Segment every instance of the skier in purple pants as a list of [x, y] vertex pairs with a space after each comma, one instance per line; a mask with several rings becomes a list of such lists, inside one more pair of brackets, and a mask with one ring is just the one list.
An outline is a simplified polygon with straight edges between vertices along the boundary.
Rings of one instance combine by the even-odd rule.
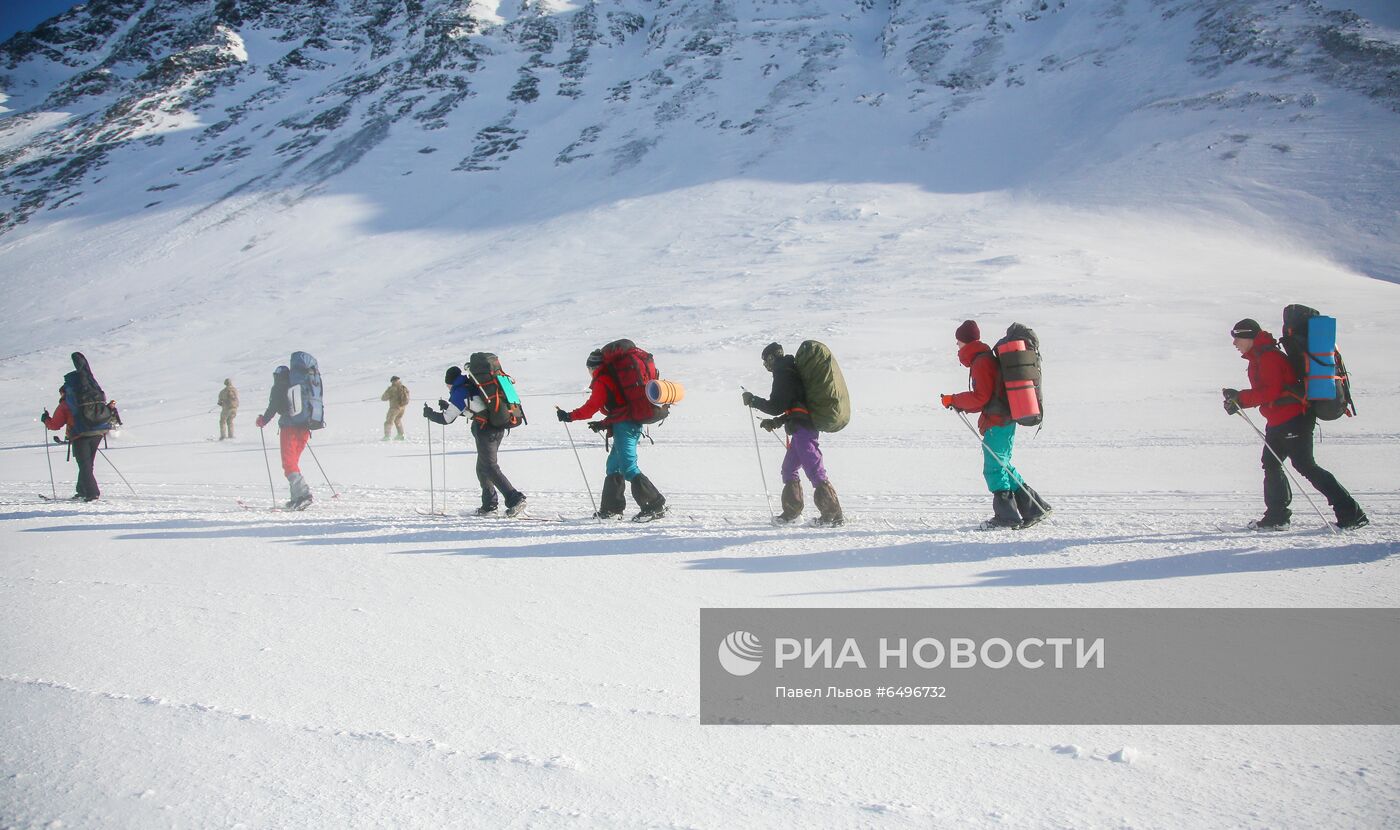
[[[789, 435], [787, 452], [784, 457], [781, 467], [782, 481], [797, 485], [800, 511], [800, 483], [798, 473], [799, 469], [805, 472], [809, 481], [815, 486], [828, 481], [821, 450], [818, 439], [819, 433], [810, 424], [799, 421], [789, 420], [786, 426]], [[765, 419], [764, 428], [770, 430], [778, 426], [777, 419]]]
[[782, 346], [776, 342], [768, 345], [762, 352], [763, 365], [773, 376], [772, 390], [768, 399], [760, 398], [748, 392], [743, 392], [743, 404], [775, 417], [762, 420], [759, 425], [770, 431], [782, 426], [789, 437], [781, 469], [784, 486], [781, 497], [783, 511], [775, 520], [784, 524], [797, 520], [804, 507], [803, 491], [798, 472], [802, 470], [814, 488], [813, 497], [820, 514], [817, 524], [836, 526], [845, 523], [839, 501], [825, 469], [817, 430], [804, 403], [805, 389], [794, 358], [785, 354]]

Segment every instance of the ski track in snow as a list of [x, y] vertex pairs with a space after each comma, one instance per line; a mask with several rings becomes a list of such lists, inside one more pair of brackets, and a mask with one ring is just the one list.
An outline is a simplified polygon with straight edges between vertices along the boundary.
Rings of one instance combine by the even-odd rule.
[[[1337, 789], [1344, 733], [1376, 759], [1353, 772], [1371, 788], [1336, 790], [1337, 816], [1364, 824], [1397, 793], [1392, 729], [1147, 728], [793, 728], [713, 731], [699, 728], [692, 678], [694, 609], [711, 604], [941, 604], [947, 591], [974, 591], [952, 602], [980, 604], [1226, 604], [1383, 604], [1394, 601], [1393, 552], [1400, 549], [1400, 533], [1385, 520], [1338, 540], [1315, 526], [1272, 535], [1217, 531], [1213, 516], [1242, 497], [1235, 492], [1057, 493], [1050, 523], [1016, 535], [968, 530], [983, 514], [983, 499], [960, 493], [846, 496], [846, 528], [770, 527], [759, 494], [670, 493], [674, 514], [662, 523], [539, 522], [417, 515], [424, 491], [348, 484], [304, 513], [276, 514], [240, 509], [259, 488], [166, 483], [171, 493], [120, 494], [87, 506], [32, 501], [34, 483], [0, 485], [0, 528], [27, 541], [28, 554], [11, 545], [0, 587], [14, 614], [0, 679], [20, 726], [31, 711], [64, 712], [135, 746], [183, 735], [232, 746], [264, 746], [275, 755], [313, 758], [324, 768], [372, 757], [379, 788], [394, 793], [418, 779], [419, 796], [395, 807], [367, 807], [334, 784], [296, 815], [312, 824], [424, 823], [444, 809], [443, 788], [474, 787], [473, 818], [446, 824], [579, 822], [650, 827], [685, 793], [675, 824], [706, 825], [710, 802], [786, 821], [910, 824], [942, 819], [976, 823], [1102, 823], [1123, 815], [1122, 798], [1169, 810], [1182, 825], [1312, 814], [1297, 803], [1280, 812], [1232, 792], [1237, 808], [1207, 812], [1173, 790], [1215, 791], [1194, 769], [1232, 780], [1226, 745], [1241, 741], [1235, 764], [1269, 735], [1268, 765], [1245, 764], [1261, 793], [1281, 779]], [[260, 779], [241, 761], [211, 763], [177, 752], [167, 771], [135, 776], [132, 802], [106, 800], [109, 823], [160, 824], [190, 808], [162, 794], [198, 792], [183, 780], [195, 769], [229, 782]], [[1074, 808], [1048, 790], [1034, 815], [967, 780], [954, 806], [908, 777], [911, 764], [922, 780], [952, 781], [989, 765], [1092, 796]], [[669, 668], [638, 672], [615, 662], [627, 601], [584, 610], [623, 574], [669, 609], [655, 616], [669, 634], [650, 637], [636, 657]], [[52, 607], [72, 620], [59, 651], [91, 654], [78, 663], [35, 652], [25, 632]], [[796, 749], [792, 741], [829, 747], [796, 763], [804, 772], [781, 786], [751, 779]], [[13, 793], [57, 775], [19, 731], [10, 733], [25, 756]], [[198, 814], [262, 815], [252, 802], [225, 794], [196, 796]], [[525, 663], [500, 659], [503, 650], [547, 631], [566, 641]], [[617, 750], [618, 734], [692, 747], [662, 764], [648, 750]], [[535, 509], [562, 512], [587, 502], [583, 492], [535, 491]], [[465, 636], [491, 642], [472, 659], [443, 667], [441, 649]], [[518, 770], [556, 795], [524, 809], [509, 770]], [[1395, 514], [1400, 493], [1358, 493], [1377, 518]], [[510, 608], [564, 603], [563, 628]], [[109, 625], [130, 633], [117, 663], [100, 653]], [[391, 657], [402, 626], [428, 636], [428, 646]], [[211, 580], [187, 562], [193, 554], [217, 556], [223, 576]], [[480, 589], [494, 611], [443, 613]], [[866, 770], [839, 774], [824, 757], [849, 752]], [[726, 774], [711, 771], [712, 762], [758, 753]], [[174, 667], [146, 661], [146, 653], [186, 654]], [[40, 816], [23, 800], [9, 802], [19, 817]], [[618, 792], [620, 806], [608, 810], [598, 793]], [[1292, 576], [1314, 569], [1331, 575], [1323, 582]], [[154, 722], [133, 713], [152, 709], [169, 715]], [[1108, 771], [1138, 769], [1136, 784]], [[1193, 757], [1203, 740], [1216, 758]], [[601, 673], [579, 654], [614, 667]], [[309, 623], [307, 639], [286, 636]], [[251, 684], [228, 671], [268, 679]], [[900, 771], [880, 759], [902, 758]]]

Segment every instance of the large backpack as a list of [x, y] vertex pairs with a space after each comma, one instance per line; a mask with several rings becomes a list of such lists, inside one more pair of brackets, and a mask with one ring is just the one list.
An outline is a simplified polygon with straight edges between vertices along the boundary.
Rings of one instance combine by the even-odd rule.
[[285, 425], [316, 430], [325, 427], [323, 396], [323, 384], [316, 359], [308, 353], [300, 351], [291, 354], [290, 365], [288, 399], [288, 412]]
[[75, 433], [79, 434], [109, 431], [121, 423], [119, 416], [93, 375], [87, 360], [81, 352], [74, 352], [71, 356], [75, 371], [65, 377], [64, 392], [65, 400], [74, 420]]
[[1357, 414], [1350, 390], [1349, 376], [1340, 352], [1336, 348], [1336, 320], [1304, 305], [1292, 304], [1283, 309], [1283, 331], [1280, 344], [1294, 371], [1297, 381], [1285, 390], [1285, 396], [1304, 403], [1318, 419], [1330, 421]]
[[603, 360], [602, 367], [617, 385], [622, 400], [610, 415], [644, 424], [661, 423], [669, 414], [669, 405], [653, 404], [646, 393], [648, 383], [659, 378], [653, 355], [636, 346], [630, 339], [620, 339], [607, 344], [602, 349]]
[[814, 427], [821, 432], [838, 432], [849, 424], [851, 417], [851, 406], [849, 393], [842, 373], [830, 349], [820, 341], [808, 340], [801, 343], [795, 355], [796, 368], [803, 384], [806, 404]]
[[478, 352], [470, 355], [467, 365], [468, 374], [481, 392], [486, 408], [473, 416], [477, 422], [494, 427], [508, 429], [527, 423], [523, 408], [512, 378], [503, 371], [498, 357], [491, 353]]
[[1006, 335], [993, 348], [1001, 370], [1001, 380], [997, 390], [1005, 406], [1004, 412], [1016, 423], [1025, 426], [1037, 426], [1043, 422], [1042, 365], [1038, 337], [1031, 328], [1014, 322], [1008, 327]]

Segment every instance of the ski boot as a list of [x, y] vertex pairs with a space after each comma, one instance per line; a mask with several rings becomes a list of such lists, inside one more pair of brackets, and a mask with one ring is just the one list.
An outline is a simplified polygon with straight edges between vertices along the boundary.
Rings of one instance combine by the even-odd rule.
[[1341, 530], [1357, 529], [1369, 525], [1369, 519], [1360, 506], [1353, 503], [1352, 510], [1337, 510], [1337, 516], [1336, 527]]
[[837, 495], [832, 484], [827, 480], [814, 487], [814, 501], [820, 514], [813, 524], [820, 526], [838, 527], [844, 525], [844, 518]]
[[1014, 492], [1014, 498], [1017, 509], [1021, 517], [1020, 529], [1025, 529], [1031, 527], [1049, 517], [1053, 511], [1052, 507], [1041, 498], [1039, 494], [1022, 481], [1021, 487]]
[[794, 523], [800, 516], [804, 508], [804, 501], [803, 490], [800, 479], [785, 483], [781, 496], [782, 512], [774, 518], [774, 524], [783, 525]]
[[489, 504], [485, 504], [473, 511], [473, 515], [482, 517], [487, 516], [494, 515], [498, 509], [498, 505], [494, 502]]
[[623, 515], [626, 507], [626, 482], [621, 474], [611, 474], [606, 477], [603, 483], [599, 509], [594, 513], [594, 518], [605, 520], [619, 518]]
[[287, 475], [291, 498], [285, 505], [285, 509], [298, 511], [303, 510], [313, 502], [312, 494], [301, 473], [297, 472]]
[[1335, 523], [1339, 530], [1350, 530], [1362, 528], [1369, 524], [1369, 519], [1364, 512], [1358, 514], [1343, 521], [1339, 521]]
[[638, 475], [631, 483], [632, 494], [634, 499], [640, 507], [640, 512], [633, 517], [633, 522], [649, 522], [664, 517], [666, 513], [666, 500], [645, 475]]
[[518, 498], [514, 504], [509, 504], [509, 498], [507, 508], [505, 515], [510, 518], [517, 517], [525, 511], [526, 507], [526, 497], [520, 493]]
[[1280, 531], [1288, 529], [1290, 525], [1290, 517], [1286, 515], [1280, 517], [1267, 514], [1259, 519], [1253, 520], [1248, 523], [1247, 528], [1256, 531]]
[[983, 522], [979, 528], [983, 530], [1010, 529], [1019, 529], [1022, 525], [1022, 519], [1017, 507], [1012, 491], [998, 491], [993, 494], [993, 505], [994, 513], [993, 517]]

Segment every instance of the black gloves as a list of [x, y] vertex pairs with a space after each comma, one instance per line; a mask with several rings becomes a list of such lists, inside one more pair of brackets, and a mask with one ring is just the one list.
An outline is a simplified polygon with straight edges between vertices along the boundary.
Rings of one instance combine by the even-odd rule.
[[449, 404], [446, 400], [440, 399], [438, 401], [438, 411], [444, 411], [448, 408]]
[[1239, 412], [1241, 408], [1239, 400], [1240, 390], [1226, 388], [1221, 390], [1224, 398], [1223, 406], [1224, 410], [1227, 415], [1233, 415]]
[[555, 407], [558, 420], [562, 423], [569, 423], [572, 419], [569, 413], [560, 408]]
[[752, 407], [752, 403], [754, 396], [751, 392], [745, 391], [742, 394], [742, 402], [745, 407]]
[[41, 419], [45, 421], [51, 419], [51, 416], [47, 409], [42, 411]]
[[433, 422], [445, 425], [446, 420], [442, 413], [432, 409], [431, 406], [425, 403], [423, 407], [423, 417]]
[[595, 432], [594, 433], [607, 431], [610, 427], [605, 421], [597, 421], [588, 423], [588, 428]]
[[767, 418], [769, 419], [764, 419], [759, 422], [759, 426], [767, 431], [771, 432], [778, 428], [781, 425], [778, 419], [774, 418]]

